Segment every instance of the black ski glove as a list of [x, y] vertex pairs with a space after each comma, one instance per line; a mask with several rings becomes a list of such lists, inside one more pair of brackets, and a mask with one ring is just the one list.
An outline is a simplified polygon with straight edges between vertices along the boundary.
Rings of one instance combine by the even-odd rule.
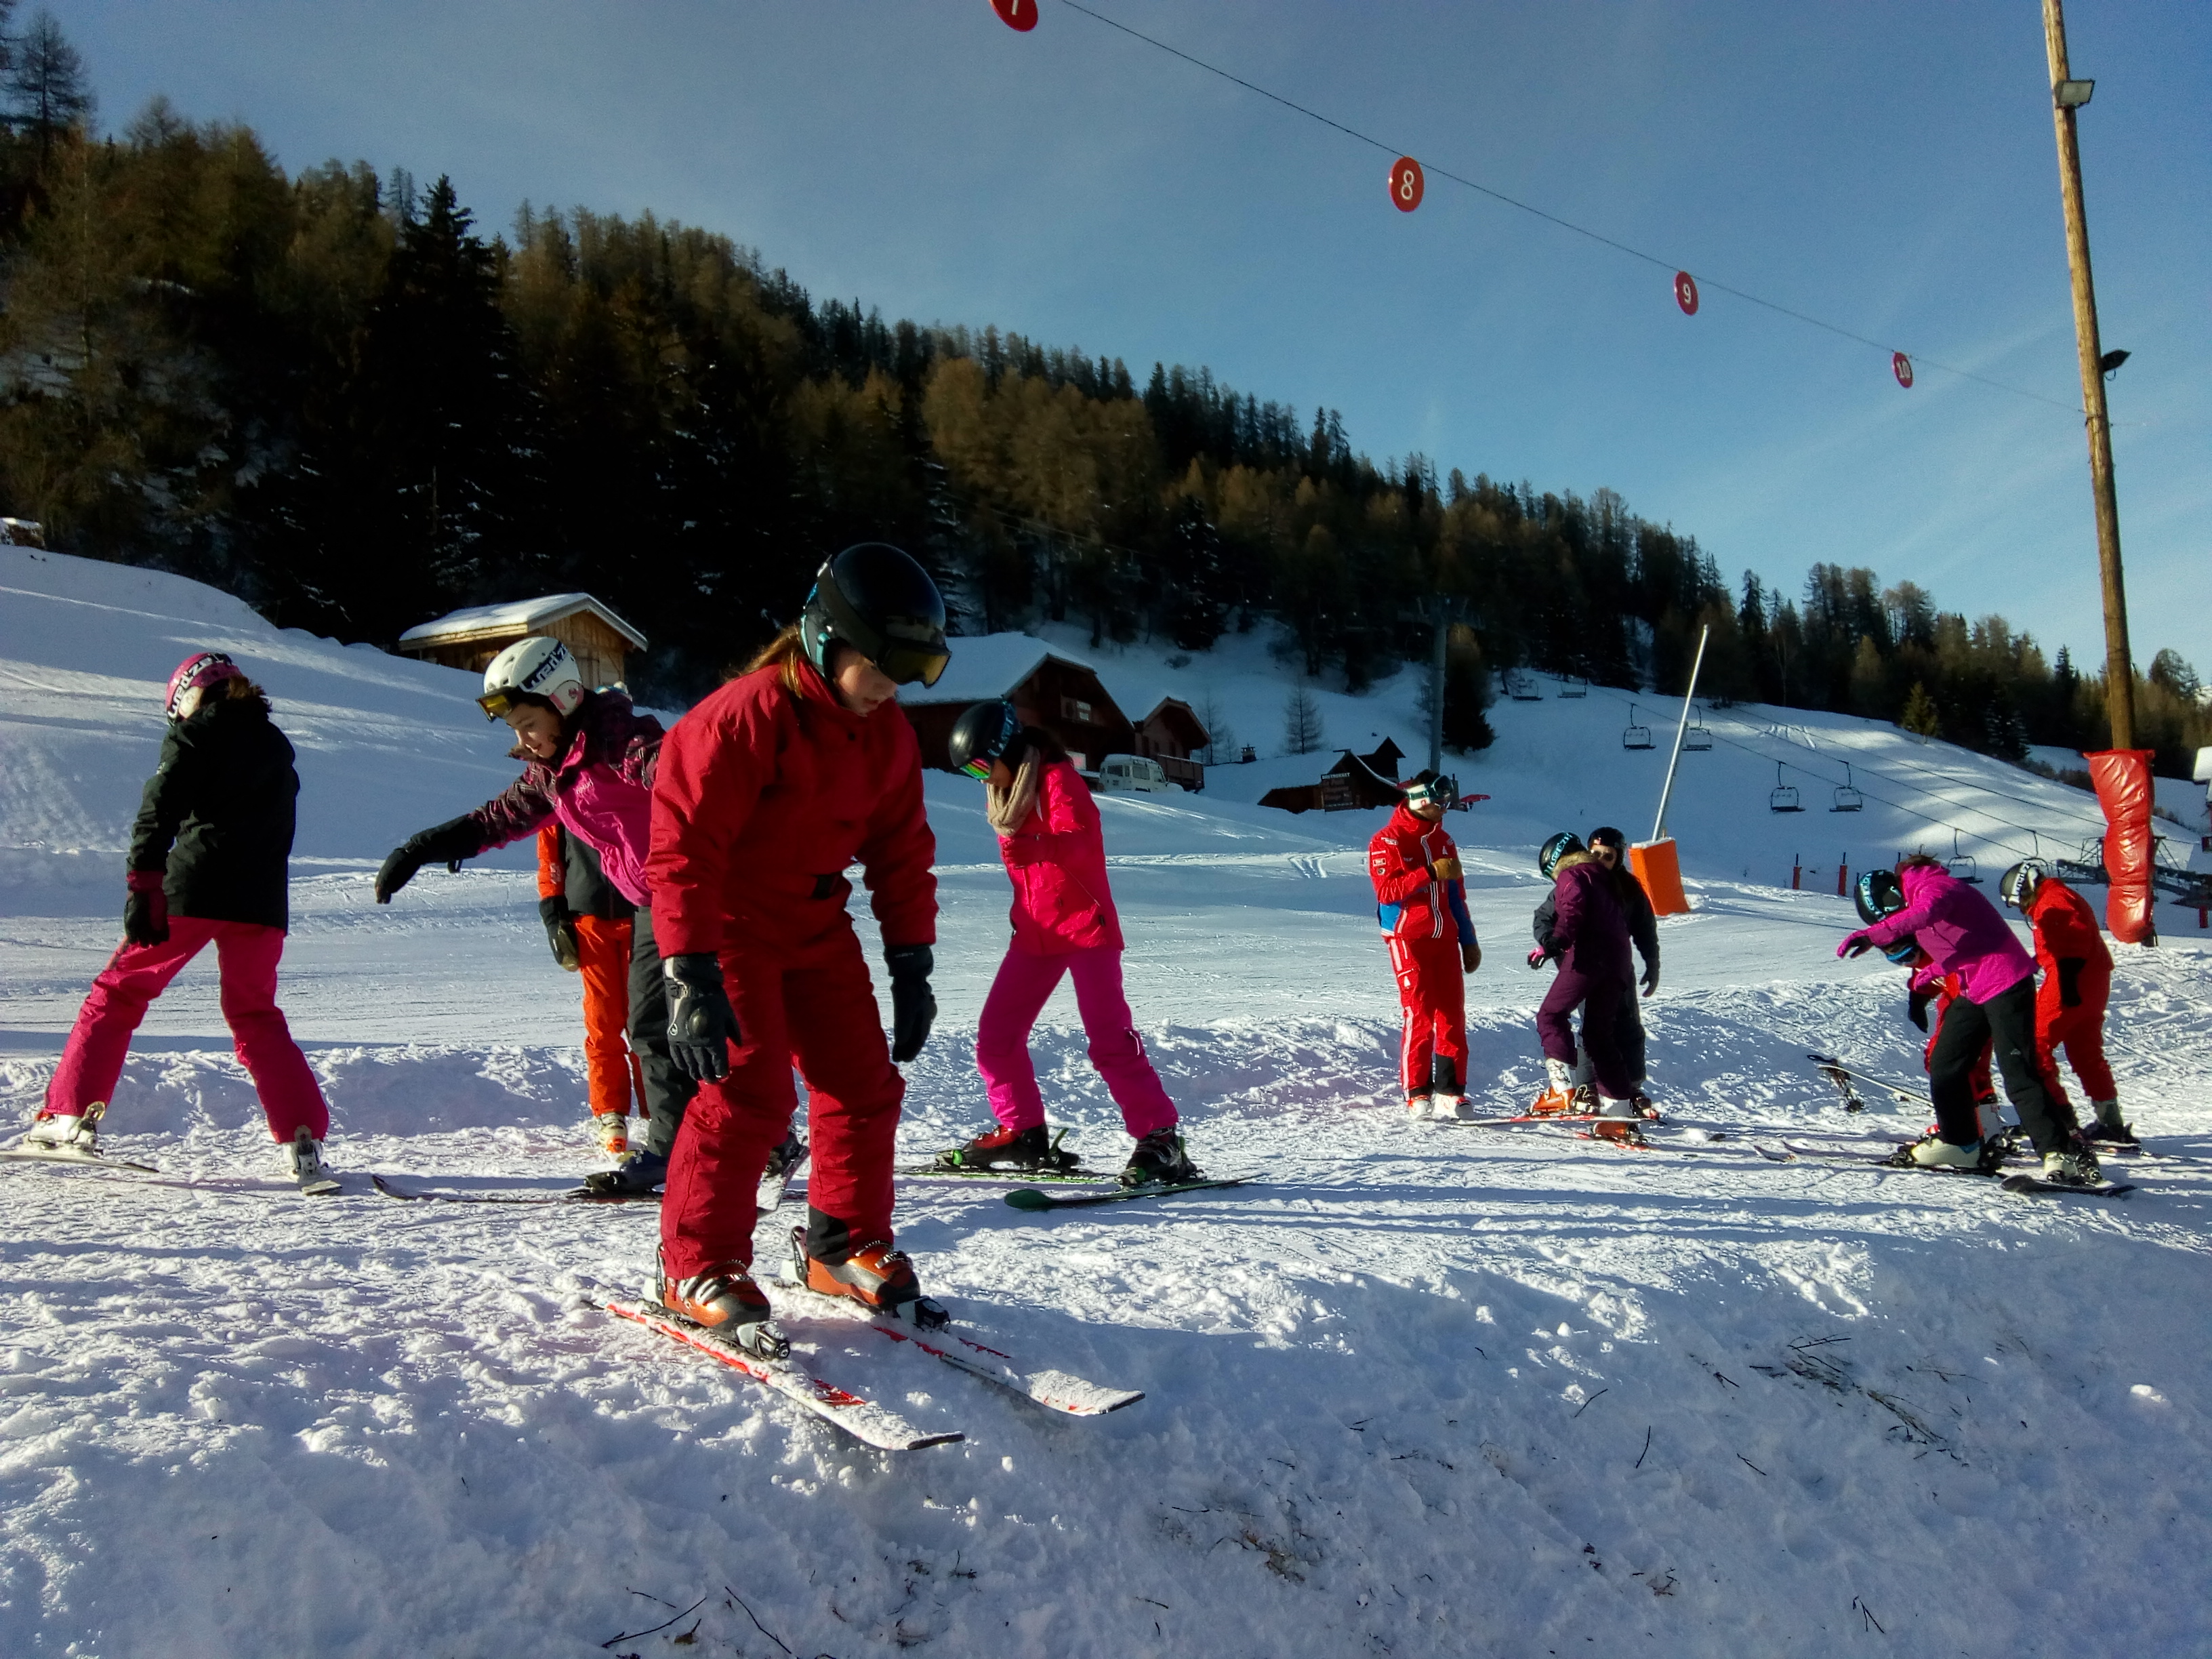
[[1641, 983], [1642, 995], [1648, 999], [1656, 994], [1660, 980], [1660, 969], [1658, 961], [1655, 959], [1646, 963]]
[[938, 1007], [928, 982], [933, 966], [933, 952], [929, 945], [887, 946], [884, 957], [890, 975], [893, 1012], [892, 1060], [902, 1064], [916, 1057], [928, 1037]]
[[563, 969], [573, 972], [580, 971], [580, 953], [573, 913], [568, 909], [563, 895], [555, 894], [541, 898], [538, 907], [555, 960]]
[[669, 1004], [668, 1038], [671, 1057], [679, 1070], [697, 1081], [717, 1080], [730, 1071], [729, 1045], [744, 1042], [738, 1023], [726, 994], [719, 959], [711, 952], [665, 957], [662, 964]]
[[471, 817], [465, 816], [414, 835], [388, 856], [376, 878], [375, 896], [378, 904], [389, 904], [392, 896], [405, 885], [423, 865], [441, 862], [456, 872], [461, 862], [479, 854], [483, 847], [483, 831]]
[[167, 942], [169, 935], [162, 872], [156, 870], [131, 870], [128, 876], [129, 890], [124, 913], [124, 931], [127, 944], [146, 948]]
[[2061, 1007], [2070, 1008], [2081, 1006], [2082, 1000], [2080, 986], [2081, 976], [2086, 966], [2086, 960], [2081, 958], [2063, 958], [2057, 961]]
[[1528, 967], [1533, 970], [1540, 969], [1552, 959], [1552, 951], [1540, 945], [1529, 952], [1526, 959]]
[[1908, 1016], [1913, 1024], [1924, 1033], [1929, 1029], [1927, 1009], [1931, 999], [1928, 994], [1916, 990], [1908, 993]]

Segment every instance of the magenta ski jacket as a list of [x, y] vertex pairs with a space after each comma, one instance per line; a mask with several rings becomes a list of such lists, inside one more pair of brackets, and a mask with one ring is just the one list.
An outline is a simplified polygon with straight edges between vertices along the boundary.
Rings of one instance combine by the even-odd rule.
[[653, 787], [664, 730], [654, 717], [637, 714], [623, 693], [604, 690], [589, 694], [572, 719], [569, 746], [556, 763], [531, 760], [522, 777], [499, 796], [468, 815], [483, 833], [485, 850], [519, 842], [554, 819], [598, 853], [605, 876], [635, 906], [650, 902], [644, 866], [650, 847]]
[[1838, 951], [1842, 956], [1856, 942], [1883, 949], [1912, 935], [1939, 974], [1957, 975], [1965, 999], [1981, 1005], [2034, 975], [2036, 963], [1989, 899], [1939, 867], [1917, 866], [1907, 868], [1899, 878], [1906, 907], [1880, 922], [1849, 935]]
[[1101, 817], [1087, 786], [1072, 763], [1061, 760], [1040, 768], [1035, 807], [1012, 836], [1000, 836], [1000, 852], [1015, 890], [1012, 917], [1015, 947], [1032, 955], [1056, 955], [1103, 946], [1120, 951], [1124, 942], [1108, 881]]

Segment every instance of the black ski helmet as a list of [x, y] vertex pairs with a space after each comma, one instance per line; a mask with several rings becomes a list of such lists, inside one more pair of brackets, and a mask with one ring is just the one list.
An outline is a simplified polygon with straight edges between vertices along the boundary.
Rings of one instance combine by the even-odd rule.
[[951, 769], [980, 779], [988, 778], [992, 763], [1001, 757], [1021, 726], [1014, 705], [1001, 698], [975, 703], [960, 715], [947, 740]]
[[2044, 878], [2045, 872], [2040, 863], [2033, 860], [2017, 861], [2004, 871], [1999, 880], [1998, 890], [2002, 902], [2017, 908], [2024, 908]]
[[1863, 872], [1855, 884], [1854, 894], [1856, 910], [1863, 923], [1870, 927], [1906, 908], [1899, 880], [1893, 871], [1882, 867]]
[[799, 620], [801, 643], [809, 661], [828, 678], [828, 647], [834, 640], [850, 644], [897, 684], [934, 684], [950, 659], [945, 633], [946, 616], [942, 595], [927, 571], [906, 552], [884, 543], [863, 543], [842, 550], [822, 566]]
[[1540, 872], [1545, 878], [1553, 878], [1561, 861], [1571, 854], [1588, 851], [1581, 839], [1571, 832], [1563, 831], [1554, 835], [1543, 842], [1539, 851], [1538, 862]]

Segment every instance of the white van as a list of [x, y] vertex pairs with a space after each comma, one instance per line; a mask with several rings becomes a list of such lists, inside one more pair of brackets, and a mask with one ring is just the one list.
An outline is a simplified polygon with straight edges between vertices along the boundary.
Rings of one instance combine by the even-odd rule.
[[1126, 755], [1111, 755], [1102, 760], [1097, 775], [1097, 788], [1103, 793], [1135, 792], [1143, 793], [1164, 793], [1176, 790], [1158, 763], [1149, 758]]

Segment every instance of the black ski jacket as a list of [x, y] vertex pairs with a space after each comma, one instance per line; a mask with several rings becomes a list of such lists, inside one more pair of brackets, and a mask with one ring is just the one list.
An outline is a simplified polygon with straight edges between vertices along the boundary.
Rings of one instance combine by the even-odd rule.
[[288, 927], [288, 860], [295, 833], [298, 782], [292, 747], [258, 699], [207, 699], [191, 718], [170, 724], [155, 772], [147, 782], [133, 830], [128, 867], [133, 870], [165, 871], [164, 890], [171, 915]]

